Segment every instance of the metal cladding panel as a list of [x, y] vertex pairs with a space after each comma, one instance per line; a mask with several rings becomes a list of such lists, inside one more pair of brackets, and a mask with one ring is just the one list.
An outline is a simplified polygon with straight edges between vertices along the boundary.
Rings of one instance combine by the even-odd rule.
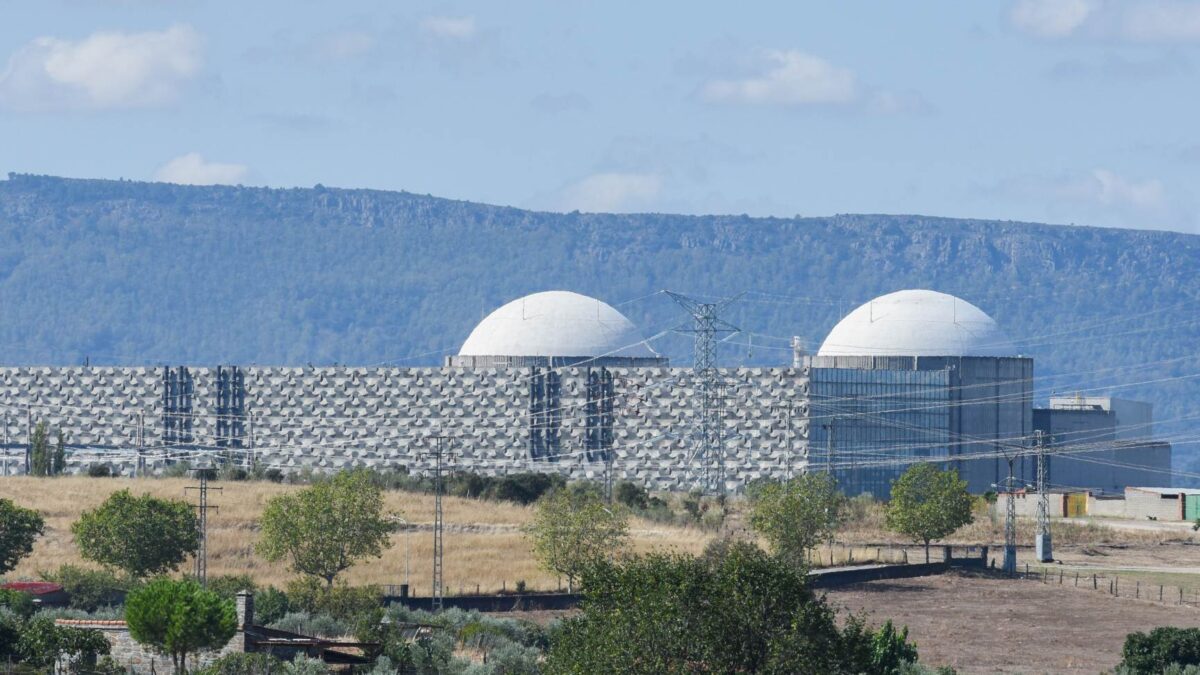
[[[586, 458], [588, 367], [556, 367], [561, 383], [556, 410], [561, 454], [550, 460], [531, 459], [528, 444], [530, 430], [529, 389], [533, 368], [455, 368], [257, 367], [244, 367], [244, 447], [217, 448], [217, 369], [191, 367], [191, 443], [162, 448], [162, 368], [0, 368], [0, 403], [9, 413], [9, 450], [0, 470], [21, 473], [29, 428], [23, 413], [27, 406], [53, 429], [62, 429], [68, 438], [71, 470], [81, 471], [94, 462], [103, 462], [128, 475], [135, 465], [137, 418], [143, 414], [149, 470], [161, 469], [167, 453], [194, 460], [215, 454], [285, 469], [335, 470], [358, 465], [429, 472], [435, 436], [447, 436], [459, 469], [495, 474], [523, 471], [557, 472], [575, 478], [600, 478], [606, 465]], [[662, 489], [690, 487], [695, 390], [690, 369], [659, 367], [614, 368], [611, 440], [615, 475]], [[792, 415], [793, 429], [786, 429], [784, 407], [801, 409], [807, 385], [804, 370], [788, 368], [722, 369], [725, 388], [726, 467], [731, 489], [758, 478], [781, 478], [802, 471], [802, 413]]]

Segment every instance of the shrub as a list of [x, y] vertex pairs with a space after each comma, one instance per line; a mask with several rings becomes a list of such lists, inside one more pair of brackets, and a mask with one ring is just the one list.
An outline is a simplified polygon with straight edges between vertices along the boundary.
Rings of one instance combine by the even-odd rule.
[[382, 592], [377, 586], [352, 587], [342, 583], [327, 587], [312, 577], [301, 577], [289, 582], [286, 596], [290, 610], [313, 614], [326, 614], [341, 622], [350, 623], [381, 607]]
[[613, 496], [616, 501], [632, 509], [639, 510], [648, 509], [650, 496], [647, 490], [642, 486], [630, 481], [620, 481], [615, 485]]
[[95, 478], [102, 478], [111, 477], [113, 472], [110, 466], [106, 464], [96, 463], [89, 464], [87, 471], [87, 476]]
[[60, 658], [67, 658], [70, 665], [69, 671], [74, 672], [94, 665], [98, 656], [109, 654], [110, 645], [106, 638], [97, 630], [56, 626], [52, 618], [38, 618], [27, 622], [23, 628], [15, 650], [19, 655], [23, 663], [38, 668], [52, 667]]
[[289, 611], [290, 605], [288, 596], [282, 591], [274, 587], [268, 587], [257, 591], [254, 596], [255, 621], [263, 626], [280, 620]]
[[231, 481], [244, 481], [248, 479], [250, 475], [244, 468], [231, 463], [226, 463], [221, 468], [217, 475], [220, 480]]
[[268, 625], [272, 628], [311, 636], [334, 637], [342, 637], [352, 633], [347, 625], [326, 614], [312, 614], [301, 611], [293, 611], [288, 613], [280, 619]]
[[224, 656], [214, 661], [206, 667], [193, 671], [194, 675], [268, 675], [273, 671], [277, 673], [283, 672], [284, 662], [276, 657], [262, 653], [232, 653]]
[[283, 472], [277, 468], [268, 468], [263, 475], [269, 481], [275, 483], [282, 483], [285, 477]]
[[0, 607], [6, 608], [13, 614], [22, 618], [27, 618], [31, 616], [36, 609], [31, 596], [27, 593], [18, 590], [0, 589]]
[[88, 612], [93, 612], [103, 607], [122, 604], [125, 593], [133, 586], [130, 582], [120, 578], [110, 571], [88, 569], [65, 563], [54, 572], [40, 572], [39, 576], [44, 580], [60, 584], [70, 597], [69, 607]]
[[222, 575], [208, 578], [206, 582], [207, 589], [227, 599], [234, 599], [239, 591], [247, 590], [253, 592], [257, 591], [257, 586], [252, 577], [248, 575]]
[[188, 477], [192, 469], [191, 463], [185, 460], [181, 460], [172, 463], [165, 468], [163, 472], [163, 476], [169, 478], [183, 478]]
[[1156, 674], [1161, 673], [1172, 665], [1185, 666], [1200, 665], [1200, 629], [1192, 628], [1158, 627], [1147, 633], [1136, 632], [1128, 635], [1123, 648], [1121, 666], [1130, 673], [1143, 674]]

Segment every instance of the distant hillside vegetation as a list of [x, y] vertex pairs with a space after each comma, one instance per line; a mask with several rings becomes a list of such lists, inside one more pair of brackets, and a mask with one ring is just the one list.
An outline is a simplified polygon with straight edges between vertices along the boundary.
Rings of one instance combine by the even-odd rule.
[[[721, 216], [550, 214], [403, 193], [365, 190], [204, 187], [12, 175], [0, 184], [0, 361], [6, 364], [91, 363], [433, 364], [458, 347], [484, 312], [528, 292], [563, 287], [617, 303], [650, 336], [674, 324], [681, 314], [659, 289], [720, 296], [748, 291], [728, 317], [755, 336], [738, 335], [720, 352], [724, 363], [785, 363], [787, 336], [800, 335], [814, 348], [837, 319], [859, 302], [899, 288], [924, 287], [960, 295], [988, 311], [1035, 360], [1040, 394], [1146, 381], [1113, 394], [1153, 399], [1163, 435], [1194, 434], [1199, 398], [1200, 235], [910, 216], [860, 215], [788, 219]], [[654, 344], [682, 365], [690, 357], [686, 338], [672, 335]]]

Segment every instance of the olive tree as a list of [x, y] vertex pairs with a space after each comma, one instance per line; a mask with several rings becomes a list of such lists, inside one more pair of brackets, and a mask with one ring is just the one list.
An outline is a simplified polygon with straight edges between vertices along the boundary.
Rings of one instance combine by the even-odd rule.
[[175, 580], [161, 576], [127, 595], [125, 606], [125, 621], [134, 640], [170, 657], [176, 673], [185, 673], [188, 654], [207, 649], [217, 649], [227, 644], [236, 632], [237, 622], [234, 602], [202, 587], [193, 580]]
[[888, 528], [924, 544], [926, 562], [929, 562], [929, 546], [931, 541], [948, 536], [961, 527], [973, 521], [972, 498], [967, 489], [967, 483], [953, 471], [941, 470], [930, 463], [919, 463], [913, 465], [892, 483], [891, 498], [886, 511], [886, 524]]
[[0, 576], [14, 570], [20, 559], [31, 553], [35, 539], [44, 533], [44, 521], [38, 512], [17, 505], [9, 499], [0, 499]]
[[756, 490], [752, 498], [750, 521], [751, 527], [766, 539], [775, 555], [802, 569], [808, 567], [810, 551], [835, 533], [845, 505], [845, 498], [837, 489], [832, 477], [825, 473], [808, 473], [782, 483], [767, 483]]
[[534, 517], [524, 529], [532, 544], [533, 551], [545, 570], [567, 577], [569, 590], [573, 591], [575, 582], [589, 565], [600, 560], [610, 559], [625, 547], [628, 537], [628, 517], [626, 511], [618, 505], [606, 505], [602, 500], [588, 493], [559, 490], [539, 500], [536, 505]]
[[335, 577], [363, 557], [382, 557], [384, 550], [390, 546], [389, 536], [396, 528], [396, 519], [399, 514], [385, 511], [382, 492], [366, 471], [343, 472], [295, 493], [276, 496], [269, 501], [261, 519], [261, 535], [257, 545], [258, 553], [271, 562], [288, 559], [293, 571], [323, 579], [332, 588]]
[[198, 550], [199, 541], [198, 520], [191, 506], [182, 500], [159, 499], [148, 494], [134, 496], [126, 489], [114, 493], [96, 509], [85, 511], [71, 529], [82, 556], [97, 563], [122, 570], [133, 577], [138, 578], [169, 572]]

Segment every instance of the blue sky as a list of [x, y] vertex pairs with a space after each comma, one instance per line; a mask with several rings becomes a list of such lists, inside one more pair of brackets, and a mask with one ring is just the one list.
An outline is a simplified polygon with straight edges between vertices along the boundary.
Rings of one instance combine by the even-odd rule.
[[267, 0], [245, 3], [192, 0], [8, 0], [0, 25], [0, 170], [73, 176], [266, 185], [372, 187], [548, 210], [657, 211], [791, 216], [859, 212], [909, 213], [1200, 232], [1200, 203], [1193, 190], [1200, 175], [1200, 3], [1171, 0], [1019, 0], [1007, 2], [842, 3], [438, 2]]

